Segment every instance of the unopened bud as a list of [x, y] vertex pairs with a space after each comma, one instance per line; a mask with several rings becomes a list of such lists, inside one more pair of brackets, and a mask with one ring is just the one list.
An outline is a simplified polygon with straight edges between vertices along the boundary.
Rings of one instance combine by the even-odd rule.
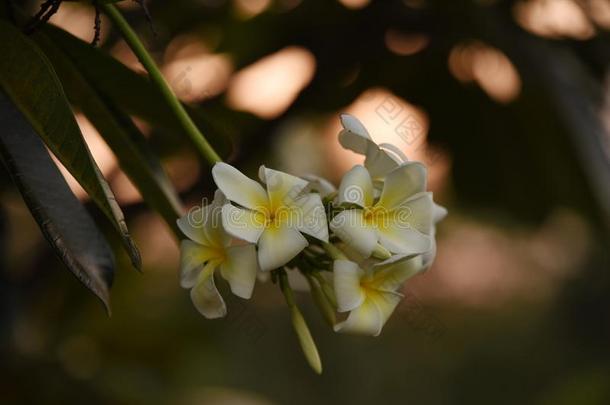
[[308, 327], [299, 309], [295, 306], [291, 306], [290, 308], [293, 327], [296, 333], [303, 352], [309, 364], [317, 374], [322, 374], [322, 366], [320, 357], [315, 343], [312, 337]]
[[384, 260], [388, 259], [392, 256], [390, 252], [384, 247], [378, 243], [375, 247], [374, 252], [373, 250], [372, 256], [378, 259]]

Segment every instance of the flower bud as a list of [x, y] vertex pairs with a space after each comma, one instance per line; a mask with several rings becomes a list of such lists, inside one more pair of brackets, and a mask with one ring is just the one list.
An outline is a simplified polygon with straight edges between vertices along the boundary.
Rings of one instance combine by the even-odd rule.
[[336, 322], [335, 309], [322, 290], [321, 286], [317, 282], [311, 275], [307, 275], [307, 280], [309, 284], [312, 297], [315, 303], [322, 314], [326, 322], [332, 327]]
[[282, 269], [278, 274], [279, 278], [280, 286], [290, 311], [292, 323], [294, 329], [304, 354], [309, 364], [316, 373], [321, 374], [322, 370], [322, 366], [320, 357], [317, 348], [306, 323], [294, 300], [293, 292], [288, 283], [286, 272]]
[[392, 256], [390, 252], [388, 250], [378, 243], [377, 244], [372, 252], [372, 256], [378, 259], [384, 260], [388, 259]]
[[304, 354], [309, 364], [317, 374], [322, 374], [322, 366], [320, 357], [315, 343], [312, 337], [308, 327], [298, 307], [294, 306], [290, 308], [292, 321], [293, 326]]

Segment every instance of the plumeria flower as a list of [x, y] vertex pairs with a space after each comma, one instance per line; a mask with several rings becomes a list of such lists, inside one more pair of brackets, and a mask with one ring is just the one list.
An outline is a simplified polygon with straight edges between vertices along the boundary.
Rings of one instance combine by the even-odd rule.
[[426, 191], [426, 169], [421, 163], [409, 162], [398, 167], [388, 174], [384, 182], [379, 199], [375, 198], [371, 176], [363, 166], [357, 165], [348, 172], [341, 181], [337, 198], [339, 205], [348, 208], [335, 215], [330, 224], [330, 228], [340, 239], [365, 257], [369, 257], [379, 244], [391, 253], [412, 255], [428, 252], [432, 249], [433, 209], [432, 193]]
[[387, 174], [409, 160], [407, 158], [400, 149], [393, 145], [384, 143], [380, 144], [375, 143], [362, 123], [354, 117], [348, 114], [341, 114], [340, 118], [343, 128], [339, 135], [339, 142], [345, 148], [357, 153], [365, 156], [364, 166], [369, 170], [371, 176], [375, 182], [381, 181]]
[[257, 270], [256, 251], [254, 245], [248, 244], [234, 245], [233, 238], [223, 230], [221, 217], [222, 207], [227, 201], [220, 191], [217, 191], [211, 204], [194, 209], [177, 221], [178, 227], [189, 239], [181, 242], [181, 256], [180, 285], [184, 288], [191, 288], [190, 294], [194, 305], [201, 314], [210, 319], [219, 318], [225, 316], [227, 312], [226, 305], [215, 285], [214, 274], [218, 268], [223, 278], [227, 280], [233, 293], [239, 297], [247, 299], [251, 297], [256, 278]]
[[347, 319], [335, 325], [335, 331], [378, 336], [392, 313], [403, 297], [399, 291], [405, 281], [421, 271], [423, 267], [422, 256], [411, 257], [404, 255], [399, 255], [380, 263], [372, 265], [361, 265], [349, 260], [336, 260], [333, 267], [334, 281], [334, 288], [337, 301], [337, 308], [339, 312], [349, 312]]
[[259, 173], [262, 182], [266, 184], [266, 189], [259, 183], [247, 177], [235, 168], [225, 163], [218, 163], [213, 167], [212, 174], [217, 185], [232, 203], [225, 204], [222, 209], [222, 222], [226, 231], [235, 237], [258, 245], [258, 260], [261, 270], [266, 271], [278, 268], [286, 264], [307, 246], [308, 242], [303, 233], [323, 241], [328, 242], [328, 229], [325, 211], [319, 194], [315, 193], [304, 194], [303, 190], [307, 187], [308, 182], [300, 178], [261, 166]]

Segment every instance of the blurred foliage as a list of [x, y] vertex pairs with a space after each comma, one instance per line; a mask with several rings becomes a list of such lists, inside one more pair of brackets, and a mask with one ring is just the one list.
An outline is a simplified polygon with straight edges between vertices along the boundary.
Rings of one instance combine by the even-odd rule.
[[[219, 0], [152, 0], [148, 4], [158, 36], [153, 35], [141, 11], [134, 9], [126, 14], [158, 58], [175, 36], [188, 33], [217, 38], [215, 52], [229, 52], [238, 70], [288, 45], [299, 45], [311, 51], [318, 62], [313, 79], [286, 112], [269, 121], [227, 108], [223, 93], [191, 107], [191, 112], [216, 146], [237, 165], [249, 169], [269, 160], [282, 126], [292, 117], [321, 120], [340, 111], [368, 88], [381, 86], [424, 109], [430, 118], [429, 142], [448, 151], [452, 160], [449, 189], [441, 194], [451, 211], [508, 230], [525, 226], [534, 229], [557, 207], [567, 207], [579, 213], [592, 227], [594, 245], [576, 273], [549, 300], [511, 300], [498, 307], [470, 307], [443, 301], [409, 303], [378, 339], [337, 336], [327, 329], [311, 304], [300, 303], [325, 358], [325, 375], [313, 376], [295, 349], [288, 315], [279, 292], [268, 284], [258, 285], [252, 301], [230, 300], [228, 320], [207, 322], [192, 309], [187, 293], [178, 289], [176, 268], [161, 263], [146, 266], [144, 277], [128, 270], [126, 257], [117, 249], [118, 270], [112, 293], [114, 313], [111, 319], [64, 273], [50, 249], [40, 242], [36, 227], [17, 200], [8, 176], [2, 176], [3, 209], [0, 221], [1, 260], [4, 269], [0, 277], [0, 395], [6, 403], [366, 403], [386, 402], [436, 404], [473, 403], [610, 404], [610, 283], [608, 250], [610, 222], [610, 173], [607, 152], [608, 135], [602, 122], [610, 56], [610, 32], [600, 29], [587, 40], [541, 38], [522, 29], [514, 20], [513, 1], [376, 1], [355, 11], [333, 0], [274, 1], [266, 11], [245, 21], [236, 14], [234, 2]], [[179, 155], [191, 146], [162, 111], [146, 81], [105, 56], [119, 38], [113, 31], [99, 52], [79, 56], [92, 49], [56, 29], [42, 30], [65, 53], [104, 103], [115, 102], [120, 112], [147, 120], [154, 125], [148, 146], [164, 159]], [[521, 94], [509, 104], [497, 103], [477, 85], [459, 83], [448, 69], [448, 56], [455, 45], [477, 40], [501, 50], [514, 64], [522, 81]], [[427, 47], [414, 55], [400, 56], [388, 51], [384, 39], [389, 28], [409, 33], [424, 33], [431, 39]], [[196, 183], [180, 194], [183, 201], [193, 201], [211, 193], [211, 180], [206, 168]], [[123, 207], [127, 221], [140, 216], [153, 223], [140, 202]], [[32, 242], [18, 258], [10, 250], [11, 242], [20, 236]], [[101, 228], [109, 228], [92, 205], [88, 207]], [[429, 283], [435, 268], [421, 278]], [[150, 224], [148, 232], [163, 232]]]

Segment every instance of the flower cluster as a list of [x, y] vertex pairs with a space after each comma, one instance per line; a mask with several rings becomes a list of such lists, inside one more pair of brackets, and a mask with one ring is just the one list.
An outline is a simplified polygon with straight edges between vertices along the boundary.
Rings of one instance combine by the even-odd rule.
[[[406, 280], [429, 267], [436, 253], [435, 224], [446, 215], [446, 210], [433, 202], [432, 193], [427, 191], [427, 169], [420, 163], [410, 161], [393, 145], [375, 143], [363, 125], [354, 117], [345, 114], [340, 117], [344, 129], [339, 133], [339, 142], [346, 148], [365, 156], [364, 165], [356, 165], [344, 175], [338, 189], [326, 180], [312, 176], [298, 177], [261, 166], [259, 172], [260, 182], [250, 179], [235, 168], [225, 163], [217, 163], [211, 171], [218, 189], [211, 204], [195, 208], [177, 222], [187, 239], [181, 243], [181, 286], [191, 289], [193, 304], [206, 318], [219, 318], [227, 314], [225, 303], [215, 285], [216, 269], [228, 283], [233, 294], [246, 299], [250, 298], [259, 273], [271, 272], [273, 281], [279, 283], [293, 316], [293, 324], [309, 362], [317, 371], [321, 369], [318, 354], [310, 334], [294, 302], [289, 280], [297, 274], [306, 278], [314, 301], [335, 331], [377, 336], [402, 298], [400, 291]], [[341, 321], [336, 321], [336, 313], [346, 313]]]

